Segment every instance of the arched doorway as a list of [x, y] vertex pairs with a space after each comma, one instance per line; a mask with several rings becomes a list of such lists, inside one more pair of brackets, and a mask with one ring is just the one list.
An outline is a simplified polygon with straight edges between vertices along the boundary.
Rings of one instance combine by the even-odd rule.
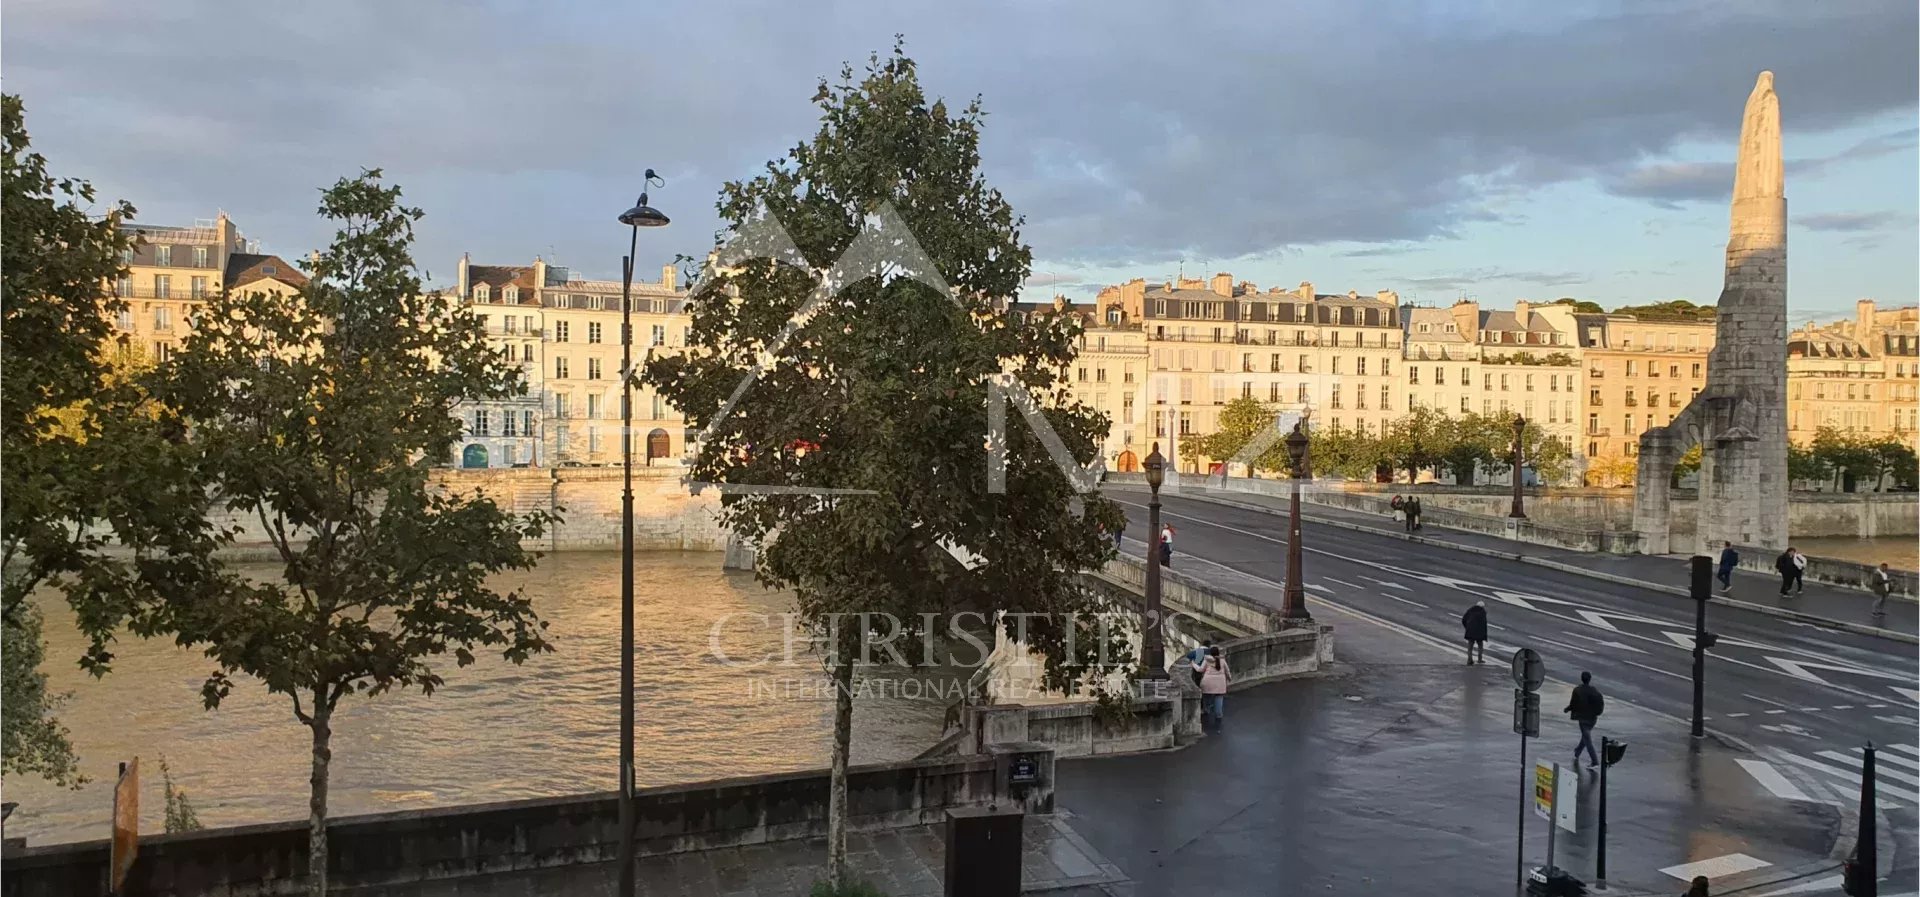
[[1121, 452], [1116, 460], [1116, 468], [1118, 472], [1129, 473], [1135, 473], [1140, 471], [1140, 464], [1137, 456], [1132, 450], [1126, 449]]
[[670, 439], [666, 430], [659, 428], [655, 428], [648, 433], [646, 447], [646, 458], [649, 465], [657, 458], [666, 458], [670, 453]]
[[488, 468], [488, 452], [485, 446], [481, 444], [476, 443], [465, 446], [462, 456], [462, 468]]

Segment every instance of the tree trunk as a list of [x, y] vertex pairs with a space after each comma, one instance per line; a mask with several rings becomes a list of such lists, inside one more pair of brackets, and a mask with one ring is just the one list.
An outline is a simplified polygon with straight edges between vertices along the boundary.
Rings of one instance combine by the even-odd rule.
[[329, 766], [331, 757], [330, 744], [330, 710], [325, 705], [323, 696], [316, 694], [316, 705], [309, 725], [312, 732], [312, 764], [310, 782], [308, 897], [325, 897], [327, 890], [327, 871], [328, 863], [326, 830]]
[[828, 848], [828, 878], [835, 890], [849, 885], [846, 866], [847, 852], [846, 842], [847, 828], [848, 775], [853, 707], [851, 688], [853, 679], [853, 641], [850, 627], [842, 626], [835, 638], [833, 679], [835, 696], [834, 729], [830, 782]]

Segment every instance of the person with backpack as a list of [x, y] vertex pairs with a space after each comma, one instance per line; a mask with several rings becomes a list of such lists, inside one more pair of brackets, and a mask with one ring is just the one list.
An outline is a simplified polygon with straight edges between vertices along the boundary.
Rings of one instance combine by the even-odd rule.
[[1869, 581], [1870, 589], [1876, 597], [1872, 609], [1872, 617], [1877, 618], [1884, 618], [1887, 601], [1892, 589], [1891, 572], [1888, 564], [1883, 562], [1870, 574]]
[[1206, 658], [1213, 645], [1211, 638], [1203, 639], [1201, 644], [1190, 651], [1186, 656], [1191, 666], [1194, 684], [1198, 686], [1202, 684], [1202, 677]]
[[1721, 585], [1723, 595], [1731, 590], [1731, 574], [1738, 564], [1739, 555], [1730, 541], [1723, 542], [1723, 549], [1719, 556], [1717, 578]]
[[1603, 712], [1603, 698], [1599, 690], [1591, 685], [1592, 673], [1583, 671], [1580, 677], [1582, 683], [1574, 688], [1565, 711], [1579, 725], [1580, 739], [1574, 750], [1574, 762], [1577, 767], [1582, 749], [1586, 751], [1591, 766], [1598, 767], [1600, 761], [1594, 747], [1591, 733], [1599, 717]]
[[1224, 699], [1232, 678], [1218, 646], [1208, 647], [1201, 675], [1201, 687], [1203, 698], [1203, 732], [1207, 717], [1212, 717], [1215, 733], [1223, 728]]
[[[1485, 642], [1487, 641], [1488, 621], [1484, 601], [1478, 601], [1466, 611], [1462, 618], [1465, 639], [1467, 643], [1467, 664], [1484, 663]], [[1479, 654], [1476, 660], [1476, 648]]]
[[1802, 569], [1802, 562], [1796, 562], [1796, 552], [1794, 548], [1790, 547], [1776, 558], [1775, 568], [1781, 577], [1780, 595], [1785, 596], [1794, 590], [1794, 586], [1800, 577]]

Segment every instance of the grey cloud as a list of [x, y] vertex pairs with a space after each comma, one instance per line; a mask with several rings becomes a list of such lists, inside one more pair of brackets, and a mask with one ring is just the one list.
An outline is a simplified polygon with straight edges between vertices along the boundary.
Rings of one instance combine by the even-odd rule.
[[1820, 231], [1847, 232], [1871, 231], [1908, 220], [1907, 216], [1891, 211], [1813, 213], [1794, 217], [1794, 223], [1810, 230]]
[[[1677, 207], [1683, 202], [1704, 201], [1724, 202], [1730, 199], [1734, 174], [1734, 162], [1709, 163], [1689, 162], [1647, 164], [1610, 178], [1602, 186], [1615, 196], [1648, 200], [1663, 207]], [[1912, 149], [1919, 131], [1910, 129], [1875, 136], [1828, 156], [1786, 160], [1785, 167], [1789, 177], [1808, 177], [1844, 164]]]
[[1589, 275], [1572, 272], [1557, 272], [1476, 268], [1461, 271], [1415, 276], [1404, 276], [1397, 279], [1411, 287], [1430, 290], [1461, 290], [1492, 282], [1503, 281], [1545, 287], [1582, 285], [1590, 281]]
[[427, 212], [420, 256], [445, 272], [464, 248], [489, 261], [522, 262], [553, 245], [561, 263], [610, 277], [624, 248], [612, 217], [631, 202], [642, 168], [656, 167], [669, 181], [652, 196], [677, 225], [643, 244], [643, 258], [705, 252], [716, 223], [710, 206], [722, 181], [747, 175], [814, 131], [813, 82], [905, 33], [930, 92], [958, 101], [981, 93], [989, 111], [983, 156], [986, 175], [1023, 213], [1038, 256], [1065, 266], [1170, 269], [1180, 257], [1226, 259], [1336, 241], [1377, 244], [1445, 239], [1543, 184], [1616, 176], [1669, 203], [1701, 195], [1705, 177], [1630, 178], [1631, 167], [1688, 139], [1733, 142], [1740, 105], [1760, 68], [1776, 70], [1790, 128], [1814, 133], [1915, 106], [1917, 12], [1910, 0], [1812, 4], [1794, 2], [1573, 4], [1381, 2], [1361, 17], [1339, 0], [1195, 7], [1174, 20], [1146, 0], [911, 4], [856, 0], [840, 4], [558, 4], [340, 0], [291, 15], [270, 4], [24, 0], [7, 8], [11, 32], [8, 89], [23, 93], [36, 139], [60, 168], [143, 205], [147, 220], [178, 220], [226, 206], [250, 233], [297, 252], [326, 238], [312, 214], [316, 188], [363, 165], [382, 165]]
[[1415, 245], [1385, 245], [1346, 251], [1339, 254], [1343, 256], [1355, 258], [1396, 256], [1425, 251], [1426, 247]]

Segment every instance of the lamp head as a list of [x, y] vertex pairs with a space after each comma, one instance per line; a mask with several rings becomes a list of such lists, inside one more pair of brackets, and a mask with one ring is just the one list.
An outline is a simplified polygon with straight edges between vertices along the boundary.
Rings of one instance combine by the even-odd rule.
[[1289, 457], [1293, 463], [1297, 467], [1303, 459], [1309, 443], [1309, 438], [1304, 431], [1301, 424], [1297, 423], [1292, 431], [1284, 440]]
[[671, 221], [666, 215], [648, 205], [648, 195], [642, 192], [634, 206], [620, 215], [618, 220], [623, 224], [634, 227], [655, 227], [666, 226]]
[[1160, 452], [1157, 441], [1152, 444], [1151, 452], [1143, 462], [1143, 467], [1148, 484], [1152, 489], [1157, 491], [1164, 484], [1165, 470], [1165, 458]]

